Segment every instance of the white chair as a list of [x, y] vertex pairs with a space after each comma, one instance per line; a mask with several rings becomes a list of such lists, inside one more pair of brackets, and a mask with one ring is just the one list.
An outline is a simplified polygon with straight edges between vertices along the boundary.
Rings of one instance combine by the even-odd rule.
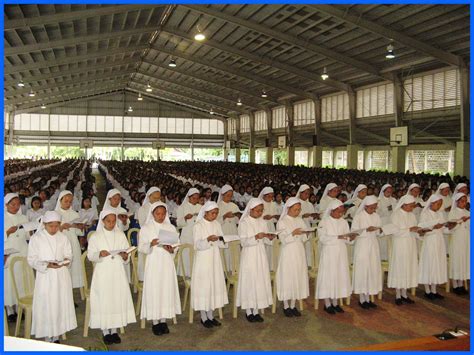
[[230, 264], [232, 265], [227, 265], [227, 259], [225, 256], [225, 249], [221, 249], [221, 257], [224, 268], [224, 272], [227, 280], [227, 293], [229, 294], [231, 285], [233, 288], [233, 318], [237, 318], [237, 307], [236, 303], [238, 282], [239, 277], [240, 261], [241, 248], [240, 244], [240, 240], [228, 242], [228, 248], [230, 255]]

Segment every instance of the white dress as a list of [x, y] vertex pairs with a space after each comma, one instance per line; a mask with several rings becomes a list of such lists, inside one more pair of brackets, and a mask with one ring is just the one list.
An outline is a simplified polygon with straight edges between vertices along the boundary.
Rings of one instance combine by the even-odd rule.
[[33, 221], [37, 221], [38, 219], [39, 218], [43, 216], [46, 211], [42, 208], [41, 208], [37, 210], [36, 211], [32, 209], [27, 210], [26, 217], [27, 215], [28, 221], [32, 222]]
[[[277, 215], [281, 214], [281, 211], [278, 211], [277, 205], [274, 201], [268, 202], [264, 201], [264, 209], [263, 216], [268, 215]], [[265, 245], [267, 257], [269, 265], [271, 271], [273, 271], [273, 242], [265, 238]], [[266, 221], [267, 227], [268, 232], [275, 232], [276, 228], [275, 227], [276, 222], [277, 224], [277, 219], [273, 218]]]
[[[181, 244], [189, 244], [194, 245], [193, 234], [193, 229], [197, 215], [201, 209], [202, 205], [199, 204], [193, 205], [186, 201], [185, 201], [177, 208], [177, 223], [178, 229], [181, 229], [180, 240]], [[181, 256], [183, 256], [184, 272], [178, 268], [178, 273], [181, 277], [184, 273], [185, 276], [190, 277], [191, 275], [191, 269], [189, 253], [186, 249]], [[186, 221], [184, 217], [188, 214], [192, 214], [194, 216]]]
[[[352, 277], [353, 291], [356, 294], [364, 294], [375, 295], [382, 291], [382, 274], [378, 238], [380, 234], [379, 231], [370, 232], [364, 231], [355, 239], [353, 263], [353, 273]], [[351, 228], [354, 231], [372, 226], [377, 227], [381, 227], [381, 220], [377, 213], [368, 214], [365, 210], [355, 216]]]
[[239, 235], [242, 248], [240, 261], [240, 265], [236, 304], [244, 309], [263, 309], [272, 304], [272, 292], [270, 274], [265, 248], [267, 238], [256, 240], [255, 237], [258, 233], [268, 233], [267, 221], [262, 218], [256, 219], [249, 216], [242, 221], [239, 226]]
[[222, 232], [221, 226], [216, 220], [211, 222], [204, 219], [195, 224], [193, 231], [194, 237], [194, 248], [195, 252], [193, 269], [192, 269], [191, 292], [191, 305], [194, 310], [210, 311], [228, 304], [228, 298], [223, 268], [219, 249], [225, 247], [223, 241], [211, 242], [207, 241], [207, 238], [212, 235], [221, 236]]
[[[238, 226], [239, 218], [237, 217], [228, 218], [224, 219], [223, 216], [229, 212], [236, 213], [240, 211], [238, 207], [235, 203], [231, 202], [227, 203], [221, 200], [219, 204], [218, 203], [219, 213], [217, 219], [217, 221], [221, 224], [223, 235], [238, 235]], [[225, 248], [224, 253], [225, 260], [228, 266], [233, 264], [231, 259], [230, 250], [227, 248]]]
[[[310, 233], [306, 242], [305, 243], [305, 249], [307, 265], [312, 268], [313, 264], [312, 247], [311, 243], [309, 239], [313, 237], [313, 233]], [[315, 213], [315, 208], [313, 204], [307, 200], [305, 201], [300, 199], [301, 205], [301, 211], [300, 216], [304, 215], [305, 214], [311, 214]], [[306, 228], [311, 228], [313, 223], [314, 219], [313, 217], [305, 217], [307, 218], [302, 218], [306, 226]]]
[[[397, 202], [396, 198], [383, 196], [379, 198], [377, 212], [380, 217], [382, 225], [391, 224], [391, 216], [396, 206]], [[389, 255], [388, 246], [388, 241], [391, 236], [383, 236], [378, 238], [380, 248], [380, 252], [381, 260], [388, 260]]]
[[[445, 242], [443, 232], [449, 233], [448, 229], [444, 227], [431, 231], [424, 235], [420, 254], [419, 267], [419, 275], [418, 282], [422, 284], [442, 284], [447, 282], [447, 259]], [[446, 221], [444, 212], [439, 209], [436, 213], [430, 209], [428, 209], [421, 213], [419, 226], [425, 228], [430, 228], [437, 223], [445, 223]]]
[[409, 231], [411, 227], [417, 226], [416, 214], [407, 212], [400, 208], [392, 214], [391, 218], [394, 229], [392, 236], [392, 248], [389, 257], [389, 265], [387, 286], [391, 288], [396, 288], [405, 289], [417, 287], [418, 283], [418, 272], [417, 249], [416, 238], [417, 234]]
[[347, 248], [347, 240], [337, 238], [340, 235], [349, 233], [349, 225], [343, 218], [335, 219], [329, 216], [321, 221], [318, 226], [318, 230], [319, 240], [322, 246], [320, 254], [320, 258], [317, 277], [315, 299], [332, 299], [349, 297], [352, 291], [350, 278]]
[[[450, 231], [452, 235], [451, 238], [449, 252], [449, 278], [455, 280], [470, 280], [470, 220], [467, 221], [459, 224]], [[449, 214], [449, 220], [457, 220], [464, 216], [470, 216], [470, 212], [465, 209], [461, 209], [453, 206]]]
[[112, 231], [97, 231], [91, 238], [88, 245], [88, 259], [92, 262], [96, 263], [93, 273], [90, 292], [91, 315], [89, 324], [90, 328], [108, 329], [115, 328], [119, 328], [136, 321], [134, 307], [129, 284], [123, 264], [128, 263], [130, 258], [124, 261], [120, 255], [103, 257], [99, 257], [101, 250], [114, 251], [128, 248], [128, 242], [124, 234], [116, 229]]
[[[81, 249], [78, 237], [82, 235], [82, 231], [76, 228], [71, 228], [68, 230], [64, 230], [62, 231], [68, 238], [71, 244], [73, 255], [71, 266], [69, 270], [71, 277], [73, 288], [79, 288], [84, 286], [82, 271], [81, 256]], [[67, 210], [63, 210], [62, 208], [58, 208], [57, 212], [62, 216], [61, 224], [68, 223], [78, 218], [79, 218], [79, 213], [71, 209]]]
[[[26, 216], [19, 214], [14, 215], [7, 212], [5, 206], [4, 219], [4, 240], [5, 238], [4, 247], [6, 249], [15, 249], [20, 253], [16, 253], [9, 256], [4, 266], [4, 306], [12, 306], [17, 304], [16, 296], [13, 287], [12, 280], [10, 274], [9, 266], [11, 258], [15, 256], [27, 256], [28, 245], [27, 242], [27, 232], [23, 229], [18, 229], [13, 233], [6, 237], [6, 232], [10, 227], [19, 225], [28, 222]], [[23, 295], [24, 290], [23, 283], [23, 274], [22, 267], [18, 262], [14, 269], [15, 277], [19, 294]]]
[[70, 274], [67, 267], [62, 267], [57, 269], [51, 268], [47, 268], [48, 261], [61, 261], [65, 259], [72, 259], [72, 249], [69, 240], [65, 234], [58, 232], [52, 236], [44, 230], [32, 236], [28, 250], [28, 264], [37, 271], [33, 298], [32, 323], [31, 334], [35, 335], [37, 338], [59, 336], [77, 327], [76, 317], [73, 299], [72, 286]]
[[289, 300], [298, 300], [307, 298], [309, 295], [309, 279], [304, 246], [304, 242], [308, 240], [306, 234], [294, 236], [291, 233], [298, 228], [305, 229], [306, 225], [301, 217], [292, 217], [286, 214], [277, 224], [277, 230], [286, 230], [279, 235], [281, 245], [279, 261], [275, 277], [277, 284], [277, 296], [280, 301]]
[[170, 224], [163, 224], [157, 223], [154, 220], [143, 226], [140, 232], [140, 243], [138, 247], [139, 251], [146, 256], [144, 271], [144, 277], [142, 303], [140, 318], [151, 320], [168, 319], [172, 318], [181, 313], [180, 297], [174, 259], [175, 253], [171, 254], [161, 246], [150, 247], [151, 241], [157, 238], [160, 229], [176, 232], [176, 228]]

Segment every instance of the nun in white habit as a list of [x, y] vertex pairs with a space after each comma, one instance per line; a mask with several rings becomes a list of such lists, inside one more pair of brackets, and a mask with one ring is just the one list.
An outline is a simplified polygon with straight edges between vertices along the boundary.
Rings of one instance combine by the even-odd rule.
[[219, 248], [225, 248], [225, 244], [220, 238], [223, 234], [220, 223], [216, 220], [219, 212], [218, 206], [215, 202], [209, 201], [202, 206], [193, 229], [194, 245], [195, 254], [194, 263], [192, 270], [191, 289], [191, 307], [201, 312], [201, 323], [208, 329], [222, 324], [214, 318], [213, 311], [218, 308], [222, 308], [226, 304], [228, 304], [228, 298], [221, 256]]
[[274, 234], [269, 234], [267, 222], [262, 218], [264, 211], [264, 201], [257, 198], [252, 198], [247, 205], [243, 214], [240, 220], [238, 231], [242, 247], [236, 303], [238, 307], [246, 310], [246, 317], [249, 322], [263, 322], [263, 319], [257, 310], [266, 308], [272, 304], [272, 292], [270, 274], [265, 248], [265, 241], [273, 239]]
[[419, 234], [423, 234], [422, 229], [417, 226], [417, 220], [413, 211], [417, 205], [414, 196], [406, 194], [398, 202], [392, 214], [391, 220], [391, 224], [384, 226], [384, 231], [388, 234], [392, 234], [392, 246], [389, 258], [389, 265], [387, 286], [396, 289], [396, 298], [395, 302], [398, 306], [404, 303], [411, 304], [415, 302], [407, 296], [407, 289], [417, 287], [418, 283], [418, 268], [416, 239]]
[[443, 202], [442, 196], [438, 194], [434, 194], [428, 200], [420, 216], [419, 227], [428, 229], [424, 236], [420, 254], [419, 267], [419, 271], [418, 282], [425, 285], [425, 297], [431, 300], [445, 298], [437, 292], [436, 285], [448, 282], [446, 248], [443, 233], [450, 233], [448, 226], [452, 229], [455, 224], [451, 223], [447, 223], [446, 214], [441, 209]]
[[356, 212], [362, 201], [367, 195], [367, 186], [364, 184], [359, 184], [354, 191], [352, 195], [352, 197], [348, 202], [352, 203], [355, 206], [353, 206], [347, 210], [345, 218], [350, 217], [352, 220], [354, 217]]
[[[91, 316], [89, 324], [90, 328], [101, 329], [103, 333], [103, 341], [107, 344], [120, 343], [121, 339], [117, 333], [117, 328], [123, 327], [136, 321], [134, 307], [130, 288], [123, 265], [130, 262], [130, 255], [124, 252], [128, 247], [128, 242], [126, 236], [117, 226], [115, 212], [111, 210], [103, 210], [100, 214], [97, 229], [91, 238], [88, 245], [88, 259], [95, 264], [92, 279], [90, 293]], [[117, 252], [123, 251], [113, 256], [110, 252]]]
[[301, 316], [300, 312], [296, 307], [296, 300], [301, 300], [309, 297], [309, 286], [308, 269], [305, 256], [304, 242], [308, 240], [307, 233], [303, 231], [308, 227], [300, 216], [301, 210], [301, 200], [296, 197], [291, 197], [287, 201], [277, 224], [277, 229], [284, 231], [278, 235], [282, 244], [277, 271], [275, 276], [277, 284], [277, 293], [278, 299], [284, 303], [284, 313], [286, 317]]
[[[315, 210], [315, 206], [309, 201], [309, 199], [312, 189], [309, 185], [303, 184], [298, 190], [296, 196], [300, 201], [301, 207], [301, 216], [307, 228], [311, 228], [313, 222], [315, 222], [319, 215]], [[309, 240], [310, 237], [314, 237], [314, 233], [311, 233], [308, 237], [308, 242], [305, 243], [305, 248], [307, 264], [309, 267], [313, 267], [312, 246]]]
[[[390, 224], [391, 220], [391, 216], [397, 204], [397, 200], [392, 196], [393, 188], [391, 184], [384, 184], [381, 189], [378, 198], [378, 202], [377, 213], [380, 217], [382, 225]], [[391, 236], [381, 236], [378, 240], [380, 248], [380, 254], [381, 260], [388, 260], [388, 239]]]
[[82, 229], [84, 229], [84, 225], [80, 225], [75, 223], [70, 223], [79, 218], [79, 213], [72, 209], [73, 196], [72, 192], [65, 190], [60, 193], [58, 199], [55, 209], [61, 216], [61, 232], [67, 236], [71, 244], [73, 255], [71, 266], [69, 269], [71, 276], [72, 284], [73, 288], [80, 288], [84, 286], [81, 261], [81, 248], [78, 237], [83, 235]]
[[156, 202], [160, 201], [161, 194], [161, 190], [157, 187], [153, 186], [154, 187], [149, 188], [143, 201], [142, 205], [138, 210], [137, 215], [137, 219], [141, 227], [145, 225], [149, 212], [150, 206]]
[[[14, 193], [8, 193], [4, 198], [4, 249], [14, 249], [19, 252], [13, 256], [26, 256], [28, 249], [27, 238], [28, 240], [28, 233], [20, 226], [28, 221], [27, 217], [22, 214], [20, 206], [20, 200], [18, 194]], [[11, 276], [9, 269], [10, 256], [4, 265], [4, 304], [6, 307], [9, 321], [14, 321], [16, 318], [16, 313], [14, 308], [17, 304], [17, 299], [13, 287]], [[17, 264], [14, 271], [18, 289], [20, 295], [23, 295], [23, 270], [21, 265]]]
[[[48, 210], [43, 217], [39, 228], [30, 241], [28, 251], [28, 264], [37, 271], [36, 275], [32, 311], [32, 325], [31, 334], [39, 338], [44, 337], [46, 341], [59, 343], [59, 336], [77, 327], [70, 274], [68, 268], [73, 257], [72, 248], [67, 236], [59, 231], [61, 216], [56, 212]], [[60, 265], [56, 262], [65, 263]]]
[[337, 200], [330, 203], [326, 210], [322, 219], [318, 226], [318, 233], [320, 242], [322, 245], [317, 277], [315, 298], [316, 302], [320, 299], [324, 299], [325, 304], [324, 309], [327, 313], [334, 315], [336, 312], [343, 313], [343, 309], [338, 305], [337, 298], [345, 298], [350, 296], [352, 291], [350, 278], [347, 248], [346, 244], [352, 242], [356, 235], [350, 232], [348, 222], [343, 218], [344, 212], [344, 207], [341, 201]]
[[[193, 234], [193, 228], [195, 224], [197, 216], [202, 206], [198, 203], [200, 195], [199, 189], [194, 188], [190, 188], [187, 193], [182, 203], [177, 210], [177, 223], [178, 229], [181, 229], [180, 240], [181, 244], [189, 244], [194, 245]], [[191, 268], [189, 254], [188, 250], [184, 250], [183, 255], [184, 273], [183, 270], [178, 269], [178, 274], [182, 276], [183, 274], [189, 278], [191, 275]]]
[[446, 213], [446, 217], [449, 212], [452, 204], [452, 200], [450, 186], [448, 183], [441, 183], [438, 187], [436, 194], [439, 194], [442, 198], [443, 202], [441, 207], [440, 210]]
[[176, 270], [174, 260], [176, 249], [169, 245], [161, 245], [158, 237], [161, 230], [177, 233], [176, 229], [171, 223], [169, 218], [166, 204], [159, 201], [150, 205], [146, 221], [140, 231], [140, 242], [138, 248], [140, 252], [146, 255], [141, 313], [141, 319], [153, 320], [153, 325], [152, 330], [155, 335], [160, 335], [170, 333], [165, 319], [170, 319], [181, 313], [180, 298]]
[[425, 203], [421, 197], [420, 195], [421, 193], [421, 187], [417, 183], [413, 183], [408, 187], [407, 194], [408, 195], [410, 195], [414, 197], [416, 206], [415, 207], [414, 211], [413, 211], [418, 221], [422, 210], [425, 205]]
[[122, 197], [121, 193], [118, 189], [112, 188], [114, 189], [109, 190], [106, 196], [105, 202], [104, 203], [103, 210], [105, 210], [114, 211], [116, 214], [118, 211], [118, 209], [121, 205], [121, 197]]
[[[231, 202], [233, 195], [233, 188], [229, 185], [225, 185], [220, 189], [218, 198], [217, 203], [219, 210], [219, 214], [217, 220], [221, 225], [223, 233], [223, 235], [231, 235], [233, 236], [238, 235], [238, 226], [240, 214], [240, 211], [238, 207], [235, 203]], [[230, 251], [227, 247], [224, 251], [225, 260], [228, 266], [232, 265], [233, 261], [231, 259]]]
[[339, 188], [337, 184], [333, 183], [328, 183], [330, 184], [327, 184], [323, 192], [319, 206], [319, 213], [324, 214], [328, 206], [331, 202], [336, 200], [339, 192]]
[[449, 250], [449, 278], [453, 280], [453, 289], [456, 294], [467, 294], [467, 290], [464, 288], [463, 281], [470, 280], [470, 212], [466, 209], [467, 201], [467, 196], [461, 192], [457, 192], [453, 197], [453, 205], [449, 214], [449, 221], [456, 221], [456, 225], [451, 231], [452, 235]]
[[469, 190], [467, 184], [463, 183], [458, 183], [455, 188], [454, 192], [453, 193], [453, 197], [456, 193], [460, 192], [465, 194], [467, 198], [467, 203], [470, 204], [470, 199]]
[[375, 303], [371, 302], [369, 295], [376, 295], [382, 291], [382, 273], [379, 246], [377, 238], [382, 234], [382, 224], [380, 216], [376, 213], [378, 198], [372, 195], [364, 198], [356, 213], [351, 226], [351, 231], [356, 232], [362, 230], [357, 237], [355, 241], [354, 250], [352, 284], [353, 284], [353, 293], [359, 294], [359, 304], [363, 309], [376, 308]]
[[[264, 187], [259, 194], [258, 199], [263, 200], [263, 208], [264, 206], [263, 215], [263, 220], [266, 221], [268, 230], [269, 233], [275, 232], [275, 224], [277, 223], [279, 216], [277, 204], [274, 200], [274, 191], [272, 187]], [[273, 240], [265, 239], [264, 238], [267, 257], [270, 269], [273, 271]]]

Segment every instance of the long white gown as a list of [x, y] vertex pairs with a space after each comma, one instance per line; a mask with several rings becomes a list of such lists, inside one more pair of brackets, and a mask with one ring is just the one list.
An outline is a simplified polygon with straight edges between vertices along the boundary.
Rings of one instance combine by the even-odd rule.
[[[449, 278], [455, 280], [470, 280], [470, 220], [468, 220], [459, 224], [450, 231], [452, 236], [451, 237], [449, 252]], [[470, 216], [470, 212], [465, 209], [461, 209], [453, 206], [449, 214], [449, 221], [457, 220], [465, 216]]]
[[342, 218], [336, 219], [329, 216], [321, 221], [318, 226], [318, 230], [319, 240], [322, 246], [320, 254], [320, 258], [317, 277], [315, 299], [335, 299], [348, 297], [352, 291], [349, 268], [346, 240], [338, 239], [339, 234], [340, 235], [349, 233], [349, 226], [346, 220]]
[[[314, 233], [309, 233], [307, 242], [305, 242], [305, 249], [307, 265], [310, 267], [314, 266], [313, 265], [312, 246], [310, 241], [311, 240], [309, 239], [314, 237]], [[300, 199], [301, 205], [301, 211], [300, 216], [303, 216], [305, 214], [312, 214], [316, 212], [313, 204], [307, 200], [305, 201]], [[313, 217], [305, 217], [307, 218], [302, 218], [307, 228], [311, 228], [313, 223], [314, 219]]]
[[[263, 216], [268, 215], [277, 215], [281, 214], [281, 211], [278, 211], [277, 205], [274, 201], [268, 202], [264, 201], [264, 207]], [[266, 239], [265, 244], [266, 253], [269, 265], [270, 270], [272, 271], [274, 270], [273, 265], [273, 241]], [[275, 232], [276, 228], [275, 227], [276, 222], [277, 224], [277, 219], [273, 218], [266, 221], [267, 227], [268, 232]]]
[[[193, 234], [193, 228], [195, 224], [196, 218], [202, 206], [203, 205], [197, 204], [193, 205], [187, 201], [183, 201], [183, 203], [178, 207], [177, 212], [177, 223], [178, 229], [181, 229], [180, 240], [181, 244], [189, 244], [194, 245]], [[178, 267], [178, 273], [181, 277], [183, 274], [189, 278], [191, 275], [191, 267], [189, 257], [189, 253], [186, 249], [182, 254], [183, 256], [184, 272]], [[194, 216], [186, 221], [184, 217], [188, 214], [192, 214]]]
[[47, 268], [48, 261], [61, 261], [65, 259], [72, 260], [73, 256], [70, 242], [65, 234], [58, 232], [54, 235], [50, 235], [45, 229], [32, 237], [29, 244], [28, 253], [28, 264], [37, 271], [34, 291], [31, 334], [38, 338], [58, 336], [78, 327], [76, 317], [73, 298], [71, 277], [67, 267], [62, 267], [57, 269]]
[[[447, 282], [447, 261], [445, 241], [443, 233], [451, 233], [447, 228], [443, 227], [443, 228], [434, 230], [425, 234], [420, 254], [419, 267], [419, 273], [418, 282], [422, 284], [442, 284]], [[431, 228], [434, 224], [441, 223], [446, 223], [445, 213], [439, 209], [436, 213], [429, 208], [422, 212], [420, 218], [419, 226], [423, 228]]]
[[140, 243], [138, 247], [139, 251], [146, 256], [144, 271], [144, 277], [142, 303], [140, 318], [149, 320], [170, 319], [181, 313], [180, 297], [174, 259], [175, 253], [171, 254], [159, 245], [150, 248], [151, 241], [157, 238], [160, 230], [164, 230], [176, 232], [176, 228], [172, 224], [166, 223], [159, 223], [153, 220], [143, 226], [140, 232]]
[[[235, 203], [231, 202], [227, 203], [221, 200], [218, 205], [219, 211], [218, 218], [217, 216], [217, 221], [221, 224], [223, 235], [238, 235], [238, 226], [239, 218], [237, 217], [228, 218], [224, 219], [223, 216], [229, 212], [236, 213], [240, 211], [238, 207]], [[227, 265], [232, 265], [232, 262], [229, 248], [225, 248], [224, 255]]]
[[208, 242], [207, 238], [212, 235], [220, 236], [223, 232], [221, 226], [216, 220], [211, 222], [204, 219], [195, 224], [193, 231], [194, 237], [194, 248], [195, 252], [193, 269], [192, 269], [191, 292], [191, 305], [194, 310], [210, 311], [228, 304], [228, 298], [222, 262], [219, 249], [225, 247], [223, 241], [212, 242]]
[[[396, 207], [397, 201], [395, 198], [391, 197], [380, 196], [378, 203], [377, 212], [380, 217], [382, 225], [391, 224], [391, 216]], [[378, 238], [380, 249], [380, 254], [381, 260], [388, 260], [389, 256], [388, 243], [390, 236], [386, 236], [382, 236]]]
[[282, 301], [289, 300], [298, 300], [307, 298], [309, 295], [309, 281], [304, 244], [308, 239], [305, 234], [294, 236], [291, 233], [298, 228], [306, 229], [306, 225], [301, 217], [292, 217], [286, 214], [277, 224], [277, 230], [285, 230], [279, 236], [281, 243], [281, 248], [278, 266], [276, 272], [277, 292], [278, 300]]
[[128, 242], [125, 235], [116, 228], [112, 231], [97, 231], [91, 238], [88, 245], [88, 259], [92, 262], [96, 263], [92, 278], [90, 293], [91, 315], [89, 326], [93, 328], [105, 329], [118, 328], [125, 326], [136, 321], [134, 307], [130, 289], [125, 269], [123, 265], [129, 262], [130, 258], [125, 261], [118, 255], [114, 256], [100, 257], [100, 251], [105, 250], [109, 251], [127, 249], [128, 247]]
[[240, 266], [236, 304], [243, 309], [263, 309], [272, 304], [272, 292], [270, 274], [265, 247], [267, 238], [256, 240], [255, 237], [258, 233], [268, 233], [268, 229], [267, 222], [261, 218], [256, 219], [250, 216], [242, 220], [239, 226], [239, 235], [242, 248], [240, 262]]
[[[71, 276], [72, 284], [73, 288], [79, 288], [84, 286], [82, 271], [81, 258], [81, 249], [78, 237], [82, 235], [81, 229], [74, 228], [70, 228], [70, 229], [62, 231], [68, 238], [71, 244], [73, 255], [71, 266], [69, 269]], [[62, 216], [61, 224], [68, 223], [74, 220], [79, 218], [79, 213], [71, 209], [65, 210], [59, 207], [56, 211]]]
[[[19, 213], [13, 215], [6, 211], [6, 206], [3, 207], [5, 208], [4, 215], [4, 241], [4, 249], [16, 249], [19, 253], [12, 254], [7, 260], [4, 266], [4, 306], [12, 306], [17, 304], [17, 300], [14, 291], [9, 269], [11, 257], [16, 256], [27, 256], [28, 245], [27, 242], [27, 232], [23, 229], [18, 229], [7, 237], [6, 232], [10, 227], [19, 225], [28, 222], [27, 217]], [[23, 281], [23, 273], [21, 264], [17, 264], [15, 267], [15, 277], [19, 294], [23, 295], [24, 290]]]
[[[355, 239], [353, 263], [353, 273], [352, 277], [353, 293], [358, 294], [364, 294], [375, 295], [382, 291], [382, 275], [379, 246], [378, 240], [380, 233], [379, 231], [370, 232], [364, 231]], [[351, 230], [354, 231], [372, 226], [377, 227], [382, 227], [380, 216], [376, 213], [369, 214], [364, 210], [356, 215], [351, 226]]]
[[389, 265], [387, 286], [391, 288], [407, 289], [417, 287], [418, 283], [418, 257], [416, 239], [417, 234], [409, 231], [410, 228], [417, 226], [416, 215], [412, 212], [406, 212], [401, 208], [393, 212], [391, 219], [394, 230], [392, 237], [392, 247], [389, 259]]

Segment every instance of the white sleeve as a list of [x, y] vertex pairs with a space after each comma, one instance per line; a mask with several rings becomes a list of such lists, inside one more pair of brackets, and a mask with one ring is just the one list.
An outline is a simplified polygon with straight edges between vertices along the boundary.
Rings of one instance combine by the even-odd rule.
[[32, 238], [29, 244], [28, 249], [27, 260], [29, 265], [36, 270], [41, 273], [45, 273], [48, 271], [47, 268], [47, 264], [46, 262], [41, 260], [39, 253], [39, 246], [37, 242], [37, 238]]

